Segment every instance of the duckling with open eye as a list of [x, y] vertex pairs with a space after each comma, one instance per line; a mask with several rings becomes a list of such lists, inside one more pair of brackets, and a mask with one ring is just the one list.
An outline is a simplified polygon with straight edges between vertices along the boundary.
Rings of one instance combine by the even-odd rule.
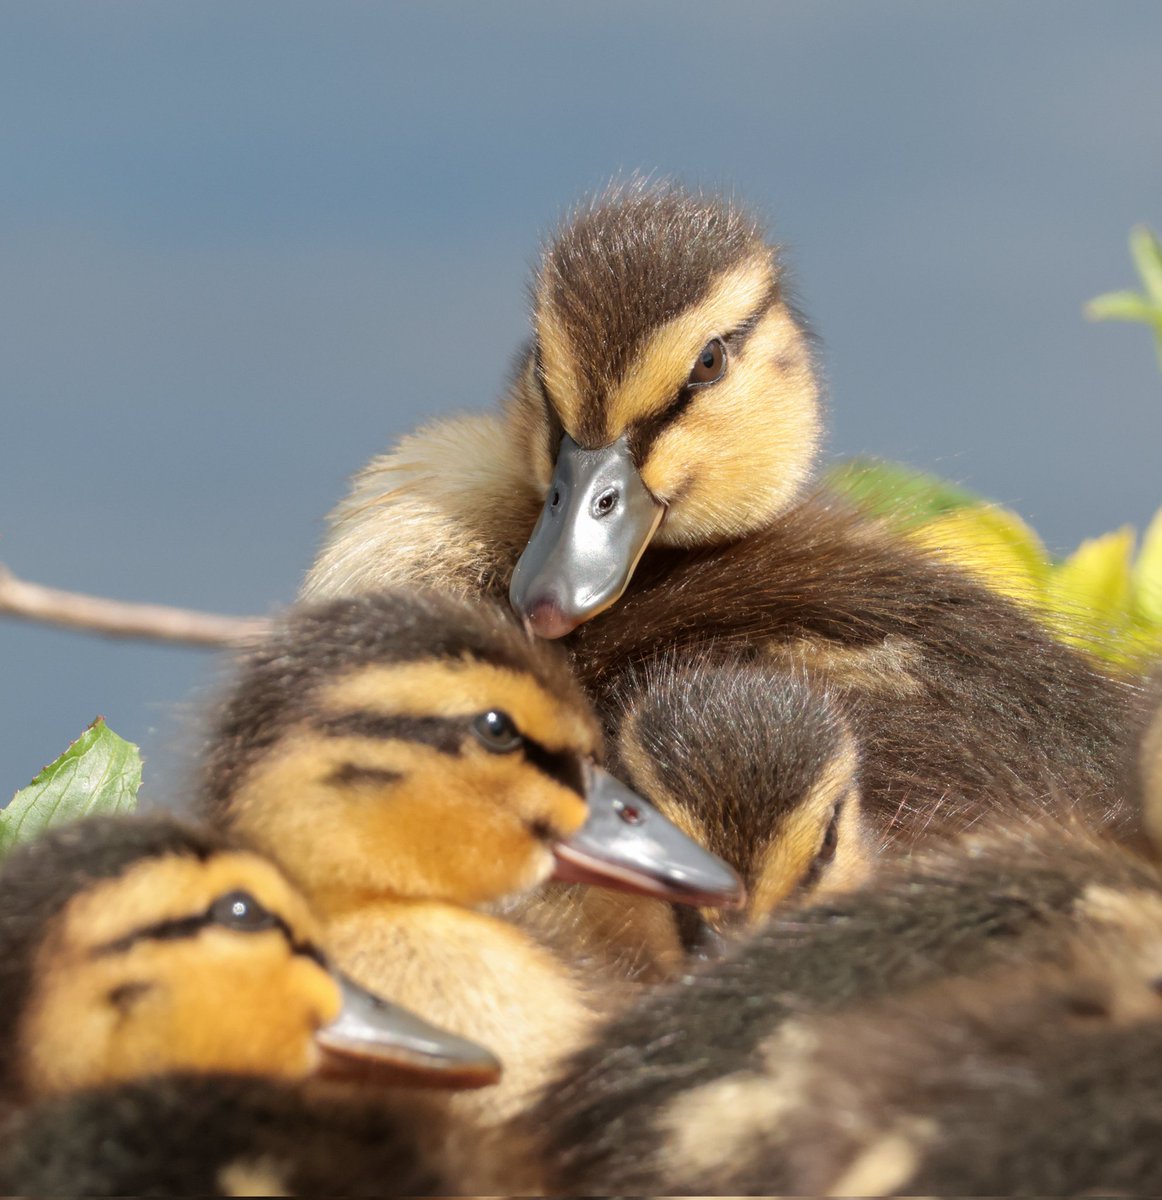
[[319, 948], [320, 925], [301, 896], [271, 863], [212, 834], [164, 816], [92, 819], [62, 828], [13, 853], [0, 874], [0, 989], [7, 1030], [0, 1042], [0, 1106], [4, 1111], [0, 1187], [6, 1194], [207, 1194], [263, 1180], [266, 1190], [381, 1192], [390, 1181], [406, 1191], [444, 1186], [436, 1160], [426, 1161], [412, 1125], [348, 1088], [303, 1086], [311, 1078], [348, 1076], [369, 1082], [481, 1087], [496, 1080], [500, 1066], [489, 1052], [372, 996], [331, 972]]
[[[470, 907], [534, 886], [549, 877], [627, 887], [687, 903], [731, 905], [744, 899], [737, 876], [599, 768], [600, 730], [558, 653], [529, 637], [507, 615], [432, 594], [381, 593], [297, 609], [246, 661], [220, 715], [207, 760], [205, 805], [209, 817], [276, 859], [310, 898], [325, 921], [325, 944], [341, 966], [364, 984], [495, 1050], [506, 1068], [503, 1080], [473, 1102], [450, 1100], [461, 1134], [468, 1125], [496, 1126], [521, 1106], [562, 1053], [585, 1037], [615, 997], [598, 995], [582, 969], [516, 926]], [[461, 1163], [469, 1181], [478, 1162]]]
[[[565, 637], [580, 678], [606, 716], [627, 668], [662, 653], [697, 653], [705, 647], [815, 675], [835, 694], [857, 737], [868, 810], [930, 813], [951, 792], [962, 806], [995, 804], [1001, 775], [1047, 797], [1058, 791], [1090, 804], [1097, 822], [1115, 817], [1120, 748], [1131, 690], [1043, 630], [1030, 616], [929, 552], [913, 546], [811, 483], [822, 425], [811, 337], [788, 297], [778, 255], [754, 219], [735, 203], [664, 185], [629, 184], [580, 207], [546, 248], [534, 285], [534, 341], [513, 381], [503, 419], [482, 417], [432, 426], [365, 471], [333, 518], [330, 535], [303, 588], [312, 597], [362, 590], [414, 577], [455, 590], [496, 595], [507, 588], [514, 609], [543, 637]], [[534, 529], [530, 522], [530, 496], [544, 501]]]
[[[1053, 819], [1036, 808], [892, 862], [860, 890], [781, 915], [715, 966], [653, 993], [613, 1022], [570, 1063], [527, 1116], [530, 1128], [542, 1130], [549, 1191], [768, 1194], [981, 1194], [1152, 1191], [1161, 1180], [1162, 1087], [1151, 1069], [1162, 1038], [1162, 873], [1157, 849], [1146, 855], [1079, 820]], [[1143, 751], [1144, 826], [1156, 830], [1162, 805], [1157, 751]]]

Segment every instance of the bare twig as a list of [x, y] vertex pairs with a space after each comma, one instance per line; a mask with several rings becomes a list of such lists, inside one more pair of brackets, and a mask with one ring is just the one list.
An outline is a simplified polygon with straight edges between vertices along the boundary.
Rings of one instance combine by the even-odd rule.
[[225, 616], [160, 605], [124, 602], [51, 588], [21, 580], [0, 563], [0, 613], [109, 637], [145, 639], [214, 647], [238, 644], [262, 635], [270, 626], [264, 618]]

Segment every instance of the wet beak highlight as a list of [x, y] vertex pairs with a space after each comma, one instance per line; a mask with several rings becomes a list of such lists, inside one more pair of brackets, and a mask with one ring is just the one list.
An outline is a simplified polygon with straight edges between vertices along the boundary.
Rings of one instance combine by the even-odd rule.
[[347, 977], [337, 973], [343, 1001], [339, 1016], [315, 1035], [322, 1054], [321, 1075], [391, 1083], [417, 1083], [446, 1088], [475, 1088], [495, 1083], [501, 1075], [501, 1064], [491, 1053], [479, 1045], [425, 1021], [409, 1011], [373, 995]]
[[592, 884], [661, 898], [670, 902], [700, 906], [737, 907], [746, 903], [745, 887], [735, 872], [724, 862], [684, 834], [652, 806], [600, 768], [593, 767], [587, 797], [591, 814], [582, 829], [566, 842], [558, 843], [554, 849], [556, 868], [553, 877], [557, 881]]
[[609, 606], [621, 596], [666, 510], [646, 488], [630, 453], [626, 434], [609, 446], [588, 451], [564, 435], [546, 501], [528, 543], [514, 569], [509, 592], [511, 606], [539, 637], [559, 638]]

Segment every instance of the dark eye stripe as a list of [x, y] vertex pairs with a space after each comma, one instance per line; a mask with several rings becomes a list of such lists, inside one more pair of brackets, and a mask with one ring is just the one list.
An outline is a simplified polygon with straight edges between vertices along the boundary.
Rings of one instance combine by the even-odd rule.
[[146, 926], [131, 932], [113, 941], [95, 948], [92, 953], [96, 956], [119, 953], [128, 949], [137, 942], [143, 940], [174, 940], [195, 936], [212, 921], [207, 912], [186, 917], [170, 919]]
[[395, 740], [415, 742], [431, 746], [444, 753], [459, 754], [468, 731], [464, 718], [417, 717], [359, 712], [350, 712], [317, 719], [313, 727], [325, 735], [340, 737], [354, 736], [382, 740]]
[[[97, 957], [125, 952], [139, 941], [148, 940], [162, 941], [196, 937], [202, 930], [218, 924], [209, 910], [204, 913], [159, 922], [141, 928], [103, 945], [94, 948], [90, 955]], [[276, 914], [270, 914], [273, 922], [264, 932], [276, 931], [284, 938], [293, 954], [305, 956], [326, 967], [325, 955], [312, 943], [298, 940], [285, 920]]]
[[[671, 402], [660, 412], [644, 419], [630, 430], [630, 449], [638, 465], [643, 464], [654, 443], [664, 430], [684, 412], [700, 389], [684, 385]], [[778, 298], [779, 292], [777, 283], [772, 283], [757, 307], [744, 321], [719, 339], [724, 344], [728, 361], [740, 353], [751, 335]]]
[[585, 796], [585, 783], [583, 767], [580, 757], [574, 752], [564, 751], [551, 751], [540, 743], [526, 736], [522, 738], [522, 748], [527, 762], [552, 780], [581, 796]]
[[847, 798], [839, 801], [834, 810], [819, 851], [802, 877], [799, 884], [800, 890], [805, 891], [815, 886], [819, 881], [824, 871], [834, 859], [838, 845], [838, 826]]
[[[352, 712], [323, 718], [316, 722], [315, 728], [328, 736], [357, 736], [388, 740], [412, 741], [431, 746], [444, 753], [458, 755], [462, 753], [469, 731], [471, 717], [457, 718], [411, 717]], [[585, 791], [583, 769], [580, 758], [575, 751], [552, 751], [534, 739], [521, 734], [520, 747], [528, 763], [559, 784], [584, 797]], [[358, 771], [356, 764], [346, 764]]]
[[366, 783], [388, 785], [397, 783], [406, 777], [402, 773], [384, 768], [363, 765], [348, 761], [341, 764], [328, 774], [323, 782], [330, 785], [345, 785]]

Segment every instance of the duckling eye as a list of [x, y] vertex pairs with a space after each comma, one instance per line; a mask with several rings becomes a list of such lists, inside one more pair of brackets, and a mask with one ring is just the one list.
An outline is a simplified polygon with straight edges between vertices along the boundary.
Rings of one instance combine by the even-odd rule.
[[841, 807], [837, 805], [825, 834], [817, 859], [819, 863], [826, 864], [834, 858], [838, 844], [838, 825]]
[[726, 350], [723, 342], [716, 338], [707, 343], [696, 359], [688, 381], [691, 386], [717, 382], [724, 374], [726, 363]]
[[479, 741], [489, 750], [496, 753], [507, 753], [515, 750], [521, 746], [522, 739], [512, 718], [506, 713], [500, 710], [489, 710], [473, 719], [472, 728]]
[[278, 919], [260, 904], [255, 898], [245, 891], [234, 891], [219, 897], [210, 907], [209, 916], [210, 922], [241, 932], [257, 932], [277, 927]]

